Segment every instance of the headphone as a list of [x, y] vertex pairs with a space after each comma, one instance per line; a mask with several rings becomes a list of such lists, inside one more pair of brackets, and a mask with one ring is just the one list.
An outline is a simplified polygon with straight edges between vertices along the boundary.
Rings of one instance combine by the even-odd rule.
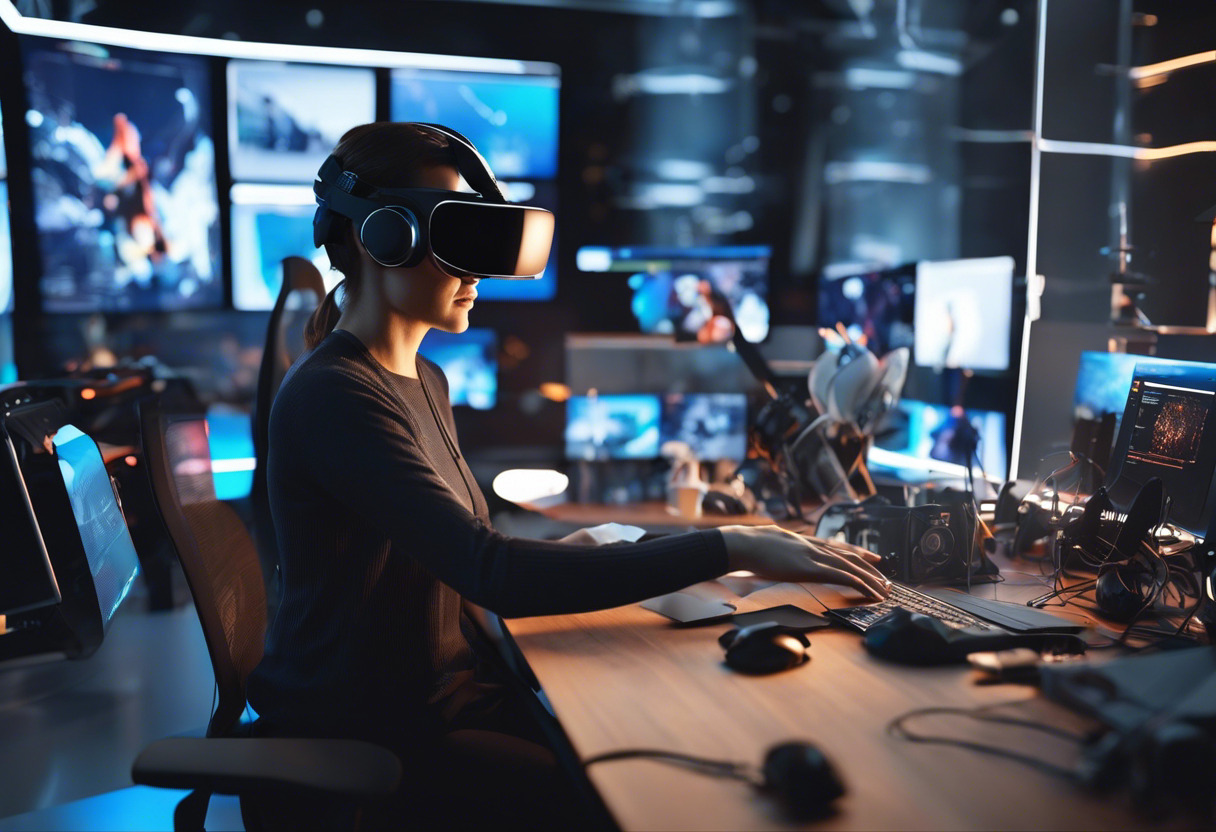
[[[387, 267], [411, 267], [420, 263], [429, 250], [428, 229], [425, 218], [438, 201], [473, 197], [443, 190], [377, 188], [360, 182], [357, 174], [343, 169], [341, 163], [331, 154], [320, 168], [314, 187], [318, 205], [314, 218], [314, 243], [318, 248], [339, 238], [337, 217], [350, 218], [355, 224], [358, 238], [370, 256], [378, 263]], [[435, 124], [412, 122], [414, 126], [446, 139], [453, 152], [458, 172], [480, 196], [476, 201], [494, 204], [507, 204], [506, 198], [488, 163], [468, 138], [452, 129]], [[433, 190], [433, 200], [427, 198], [427, 192]]]

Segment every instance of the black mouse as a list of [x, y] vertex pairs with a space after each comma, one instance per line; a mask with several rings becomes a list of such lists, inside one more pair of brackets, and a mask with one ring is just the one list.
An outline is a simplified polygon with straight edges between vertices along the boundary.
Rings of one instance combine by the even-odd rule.
[[773, 673], [799, 666], [809, 659], [806, 649], [811, 644], [804, 634], [769, 620], [723, 633], [718, 642], [726, 648], [725, 663], [733, 669], [745, 673], [757, 675]]
[[846, 792], [845, 786], [828, 758], [813, 744], [801, 741], [790, 741], [775, 746], [767, 752], [763, 765], [764, 789], [778, 795], [792, 815], [799, 819], [826, 814], [832, 802]]
[[734, 495], [721, 490], [711, 488], [702, 496], [702, 507], [703, 513], [713, 515], [724, 515], [729, 516], [747, 514], [747, 509], [743, 501]]

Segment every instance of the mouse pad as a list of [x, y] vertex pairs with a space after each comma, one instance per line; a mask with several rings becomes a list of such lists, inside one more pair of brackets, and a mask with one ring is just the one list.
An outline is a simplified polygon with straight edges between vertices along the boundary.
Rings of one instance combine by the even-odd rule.
[[732, 623], [739, 627], [743, 627], [763, 622], [774, 622], [786, 627], [806, 632], [831, 626], [831, 621], [824, 617], [804, 610], [793, 605], [787, 604], [765, 609], [733, 614], [731, 618]]
[[737, 609], [734, 605], [720, 600], [704, 598], [682, 592], [674, 592], [639, 602], [643, 608], [656, 612], [680, 624], [709, 623], [727, 619]]

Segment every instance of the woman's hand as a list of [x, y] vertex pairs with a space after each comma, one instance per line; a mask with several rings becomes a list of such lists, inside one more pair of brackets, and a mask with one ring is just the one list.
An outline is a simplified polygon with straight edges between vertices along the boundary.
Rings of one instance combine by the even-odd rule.
[[750, 571], [758, 576], [780, 581], [831, 583], [851, 587], [877, 599], [885, 598], [889, 593], [890, 582], [872, 565], [881, 559], [878, 555], [847, 543], [802, 536], [773, 525], [763, 526], [727, 526], [720, 529], [726, 543], [730, 569]]

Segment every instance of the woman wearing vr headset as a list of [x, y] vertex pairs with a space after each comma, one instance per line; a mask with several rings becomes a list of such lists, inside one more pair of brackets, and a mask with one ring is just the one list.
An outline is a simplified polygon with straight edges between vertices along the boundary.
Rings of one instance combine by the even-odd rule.
[[[427, 797], [422, 807], [405, 795], [406, 812], [434, 810], [434, 821], [539, 826], [569, 824], [571, 806], [538, 723], [512, 696], [466, 616], [466, 601], [507, 617], [588, 611], [640, 601], [736, 570], [788, 581], [831, 581], [879, 598], [887, 592], [870, 553], [845, 551], [772, 527], [728, 527], [611, 546], [511, 538], [493, 530], [484, 498], [459, 450], [445, 379], [438, 367], [417, 353], [428, 330], [465, 331], [481, 277], [533, 277], [547, 262], [553, 215], [506, 202], [484, 160], [462, 136], [438, 125], [379, 123], [356, 127], [343, 136], [319, 174], [315, 238], [344, 277], [342, 303], [330, 292], [309, 324], [310, 351], [289, 372], [276, 396], [270, 420], [268, 484], [280, 550], [282, 599], [267, 636], [266, 657], [249, 678], [248, 693], [264, 734], [358, 736], [396, 748], [405, 760], [410, 795]], [[458, 192], [461, 176], [478, 193]]]

